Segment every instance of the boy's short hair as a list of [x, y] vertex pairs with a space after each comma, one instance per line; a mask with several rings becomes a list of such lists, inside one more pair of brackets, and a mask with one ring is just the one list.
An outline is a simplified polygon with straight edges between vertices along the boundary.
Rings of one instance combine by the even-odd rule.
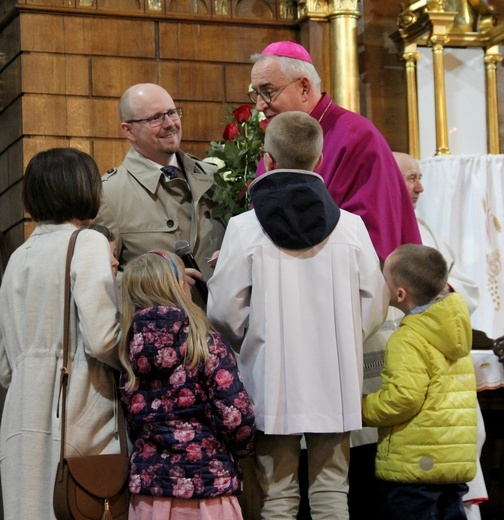
[[405, 287], [414, 303], [419, 306], [427, 304], [436, 298], [441, 292], [447, 283], [448, 273], [448, 269], [446, 261], [441, 253], [437, 250], [431, 247], [417, 244], [405, 244], [395, 249], [392, 254], [393, 255], [389, 270], [394, 285]]
[[276, 115], [271, 121], [266, 129], [264, 146], [264, 150], [274, 158], [277, 169], [301, 169], [311, 171], [315, 166], [322, 152], [323, 140], [323, 132], [319, 123], [312, 117], [304, 112], [296, 111], [291, 111]]

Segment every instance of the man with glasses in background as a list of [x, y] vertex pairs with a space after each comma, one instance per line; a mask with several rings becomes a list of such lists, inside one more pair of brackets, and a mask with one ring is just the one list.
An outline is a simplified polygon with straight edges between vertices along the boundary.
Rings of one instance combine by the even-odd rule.
[[212, 208], [214, 204], [207, 195], [214, 182], [213, 177], [216, 167], [180, 150], [182, 108], [176, 107], [172, 98], [165, 89], [155, 84], [146, 83], [132, 86], [123, 95], [119, 104], [122, 131], [132, 145], [120, 167], [109, 170], [103, 177], [103, 200], [96, 222], [109, 228], [117, 238], [117, 247], [121, 267], [137, 255], [152, 249], [165, 249], [173, 252], [177, 241], [184, 240], [189, 243], [196, 261], [203, 274], [191, 269], [188, 274], [201, 279], [210, 277], [212, 272], [206, 261], [220, 247], [224, 231], [221, 224], [212, 219]]

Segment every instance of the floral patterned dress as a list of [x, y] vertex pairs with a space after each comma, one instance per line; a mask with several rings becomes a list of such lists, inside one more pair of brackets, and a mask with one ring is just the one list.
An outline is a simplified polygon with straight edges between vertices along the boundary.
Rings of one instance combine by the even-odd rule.
[[236, 458], [245, 456], [252, 450], [255, 431], [254, 413], [239, 373], [235, 357], [225, 338], [218, 333], [208, 332], [207, 343], [210, 355], [207, 361], [189, 369], [183, 361], [189, 329], [188, 318], [182, 309], [171, 307], [151, 307], [138, 312], [133, 319], [130, 344], [130, 360], [137, 379], [135, 387], [130, 393], [124, 389], [125, 371], [121, 375], [120, 384], [130, 438], [134, 446], [130, 461], [130, 493], [143, 495], [184, 498], [205, 498], [239, 494], [242, 489], [242, 481]]

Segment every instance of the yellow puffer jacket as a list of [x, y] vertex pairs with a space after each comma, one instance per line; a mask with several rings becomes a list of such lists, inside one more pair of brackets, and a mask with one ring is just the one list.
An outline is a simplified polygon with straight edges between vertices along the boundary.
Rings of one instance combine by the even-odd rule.
[[408, 483], [443, 483], [466, 482], [472, 480], [476, 471], [477, 450], [476, 445], [476, 388], [474, 370], [470, 352], [472, 336], [469, 315], [464, 299], [454, 292], [419, 314], [411, 314], [404, 317], [398, 330], [390, 337], [386, 347], [385, 363], [382, 375], [382, 388], [377, 392], [366, 396], [363, 401], [363, 415], [365, 424], [379, 428], [378, 451], [376, 461], [376, 477], [389, 481]]

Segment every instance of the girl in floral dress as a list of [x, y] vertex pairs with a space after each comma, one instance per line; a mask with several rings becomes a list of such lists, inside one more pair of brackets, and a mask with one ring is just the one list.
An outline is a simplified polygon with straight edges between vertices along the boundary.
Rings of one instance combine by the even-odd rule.
[[120, 348], [120, 357], [123, 368], [120, 381], [121, 395], [127, 419], [129, 436], [133, 444], [129, 487], [131, 494], [129, 518], [134, 520], [161, 519], [179, 520], [243, 519], [236, 495], [242, 492], [242, 482], [237, 460], [252, 451], [255, 426], [253, 410], [239, 373], [235, 357], [225, 338], [212, 331], [204, 313], [191, 299], [183, 264], [178, 257], [163, 251], [152, 251], [141, 255], [126, 265], [121, 283], [123, 336]]

